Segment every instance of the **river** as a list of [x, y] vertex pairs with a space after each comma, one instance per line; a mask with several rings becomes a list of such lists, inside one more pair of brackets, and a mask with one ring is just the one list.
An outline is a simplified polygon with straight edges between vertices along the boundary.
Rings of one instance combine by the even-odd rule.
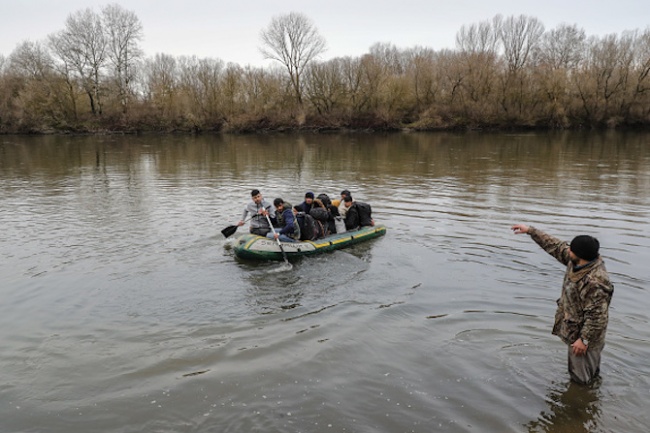
[[[641, 132], [563, 133], [308, 134], [220, 136], [0, 136], [0, 432], [529, 432], [645, 432], [649, 424], [650, 301], [650, 134]], [[232, 242], [245, 228], [226, 240], [219, 231], [238, 221], [254, 187], [270, 200], [279, 196], [297, 205], [307, 190], [337, 198], [342, 189], [350, 189], [354, 198], [372, 204], [374, 219], [388, 226], [387, 236], [343, 250], [297, 260], [290, 271], [278, 272], [279, 263], [244, 262], [233, 257]], [[566, 240], [582, 233], [596, 235], [615, 287], [600, 382], [588, 388], [569, 383], [565, 345], [550, 333], [564, 269], [527, 236], [511, 234], [511, 224], [528, 223]]]

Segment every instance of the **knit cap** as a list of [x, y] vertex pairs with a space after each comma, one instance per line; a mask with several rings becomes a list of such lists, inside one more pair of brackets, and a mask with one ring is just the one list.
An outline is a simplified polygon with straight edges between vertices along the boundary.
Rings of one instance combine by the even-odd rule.
[[573, 253], [580, 258], [589, 261], [591, 261], [598, 257], [599, 247], [599, 241], [595, 238], [591, 236], [587, 235], [581, 235], [577, 236], [571, 241], [570, 248]]

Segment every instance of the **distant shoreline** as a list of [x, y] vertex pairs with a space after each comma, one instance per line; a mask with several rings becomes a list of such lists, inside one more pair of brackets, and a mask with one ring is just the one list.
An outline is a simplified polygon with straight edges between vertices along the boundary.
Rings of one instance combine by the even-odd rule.
[[507, 127], [499, 126], [474, 127], [456, 126], [429, 128], [421, 128], [393, 126], [360, 128], [340, 127], [311, 127], [307, 126], [295, 127], [288, 126], [284, 127], [251, 129], [252, 128], [227, 130], [219, 129], [204, 129], [200, 128], [184, 129], [179, 128], [162, 130], [148, 129], [120, 129], [76, 130], [72, 129], [60, 130], [0, 131], [0, 136], [14, 135], [27, 136], [66, 135], [75, 136], [128, 135], [251, 135], [278, 134], [291, 134], [302, 133], [319, 134], [400, 133], [479, 132], [493, 133], [502, 132], [545, 132], [578, 131], [617, 131], [621, 132], [634, 131], [650, 131], [650, 125], [619, 125], [615, 127], [599, 126], [593, 127], [581, 126], [562, 128], [552, 128], [540, 126], [532, 126], [515, 125]]

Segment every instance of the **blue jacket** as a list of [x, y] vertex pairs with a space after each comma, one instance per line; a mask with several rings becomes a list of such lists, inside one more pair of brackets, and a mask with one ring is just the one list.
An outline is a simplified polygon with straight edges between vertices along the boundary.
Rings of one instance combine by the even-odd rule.
[[280, 229], [279, 233], [290, 237], [295, 239], [299, 239], [299, 229], [296, 223], [295, 218], [293, 212], [291, 208], [287, 208], [282, 211], [281, 215], [284, 223], [284, 226]]

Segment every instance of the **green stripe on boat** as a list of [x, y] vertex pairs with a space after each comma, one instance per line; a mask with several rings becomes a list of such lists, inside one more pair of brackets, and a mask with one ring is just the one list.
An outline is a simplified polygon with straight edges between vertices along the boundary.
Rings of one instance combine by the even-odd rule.
[[[358, 230], [333, 235], [314, 241], [304, 241], [291, 243], [287, 242], [281, 242], [285, 252], [289, 258], [303, 256], [312, 255], [344, 248], [359, 243], [382, 236], [386, 234], [386, 227], [380, 224], [373, 226], [363, 227]], [[238, 238], [233, 248], [234, 252], [236, 256], [243, 259], [260, 260], [284, 260], [277, 242], [271, 239], [251, 234], [247, 234]]]

